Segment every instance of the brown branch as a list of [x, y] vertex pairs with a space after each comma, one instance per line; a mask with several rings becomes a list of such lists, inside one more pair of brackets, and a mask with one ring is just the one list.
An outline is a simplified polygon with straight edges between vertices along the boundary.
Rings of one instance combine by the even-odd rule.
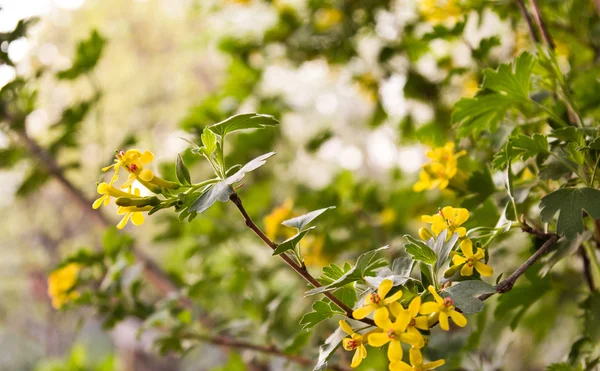
[[555, 44], [547, 28], [545, 23], [542, 18], [540, 9], [538, 5], [536, 0], [529, 0], [530, 5], [533, 10], [533, 15], [539, 29], [540, 29], [542, 37], [544, 41], [550, 49], [555, 49]]
[[[242, 201], [236, 192], [230, 195], [230, 199], [236, 206], [244, 218], [247, 227], [248, 227], [272, 249], [275, 250], [278, 245], [267, 237], [251, 218], [243, 206]], [[301, 276], [311, 285], [316, 288], [321, 287], [321, 284], [307, 271], [306, 267], [295, 262], [287, 255], [283, 254], [278, 255], [294, 270]], [[334, 295], [333, 293], [327, 291], [322, 293], [332, 302], [345, 313], [348, 318], [355, 319], [352, 315], [353, 310]], [[359, 321], [375, 327], [375, 324], [373, 320], [366, 318]]]
[[591, 263], [589, 258], [587, 255], [583, 245], [578, 248], [578, 253], [582, 259], [584, 276], [587, 284], [589, 288], [592, 292], [596, 291], [596, 289], [593, 278], [592, 279], [591, 267]]
[[524, 0], [516, 0], [517, 3], [523, 16], [527, 22], [530, 33], [535, 43], [539, 43], [540, 41], [539, 37], [534, 27], [532, 18], [531, 17], [527, 10], [523, 1]]
[[[262, 353], [284, 358], [295, 363], [305, 366], [310, 366], [314, 364], [314, 360], [301, 356], [284, 353], [286, 352], [274, 346], [267, 346], [254, 344], [246, 341], [219, 335], [215, 336], [193, 335], [192, 337], [199, 340], [226, 347], [250, 350]], [[350, 371], [350, 368], [339, 365], [329, 365], [326, 369], [337, 371]]]

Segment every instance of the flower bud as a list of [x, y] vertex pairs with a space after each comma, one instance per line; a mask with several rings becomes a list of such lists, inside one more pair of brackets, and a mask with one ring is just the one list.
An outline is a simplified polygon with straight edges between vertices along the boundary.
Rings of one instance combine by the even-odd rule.
[[420, 228], [418, 232], [419, 235], [422, 240], [426, 241], [434, 237], [433, 233], [428, 229], [426, 228]]

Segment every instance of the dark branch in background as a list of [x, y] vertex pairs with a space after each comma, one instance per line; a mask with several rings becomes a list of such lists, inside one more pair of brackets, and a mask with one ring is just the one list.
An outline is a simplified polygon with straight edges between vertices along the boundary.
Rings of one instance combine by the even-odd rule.
[[[546, 254], [551, 247], [555, 244], [559, 237], [557, 234], [543, 232], [530, 227], [523, 216], [521, 218], [523, 232], [534, 235], [539, 238], [546, 240], [544, 244], [528, 259], [507, 278], [500, 282], [495, 288], [497, 293], [506, 293], [512, 289], [517, 279], [521, 276], [545, 254]], [[494, 295], [494, 293], [489, 294], [484, 294], [479, 296], [478, 298], [483, 301]]]
[[541, 15], [541, 12], [536, 0], [529, 0], [530, 5], [533, 10], [533, 15], [536, 22], [541, 33], [542, 37], [544, 41], [550, 49], [555, 49], [555, 44], [549, 32]]
[[[284, 358], [295, 363], [305, 366], [310, 366], [314, 364], [314, 360], [297, 355], [287, 354], [282, 350], [274, 346], [265, 346], [253, 344], [246, 341], [220, 336], [215, 336], [193, 335], [192, 338], [202, 341], [231, 348], [245, 349]], [[352, 369], [338, 365], [330, 365], [326, 369], [337, 371], [349, 371]]]
[[587, 255], [583, 245], [578, 248], [578, 253], [582, 259], [584, 275], [587, 284], [591, 292], [596, 291], [595, 285], [592, 277], [591, 268], [591, 264], [590, 260]]
[[539, 37], [537, 33], [534, 28], [533, 21], [524, 4], [523, 0], [516, 0], [517, 3], [523, 16], [527, 22], [530, 33], [535, 43], [539, 43], [540, 41]]
[[[248, 214], [242, 204], [242, 201], [235, 191], [230, 197], [230, 199], [236, 206], [244, 218], [246, 225], [273, 250], [277, 249], [277, 244], [269, 239], [255, 223]], [[288, 256], [284, 254], [278, 255], [293, 269], [311, 285], [316, 288], [321, 287], [321, 285], [307, 270], [303, 265], [300, 265], [295, 262]], [[353, 319], [352, 314], [353, 310], [339, 299], [331, 292], [327, 291], [327, 292], [322, 293], [339, 308], [344, 311], [347, 317]], [[373, 320], [366, 318], [359, 321], [375, 327], [375, 324]]]

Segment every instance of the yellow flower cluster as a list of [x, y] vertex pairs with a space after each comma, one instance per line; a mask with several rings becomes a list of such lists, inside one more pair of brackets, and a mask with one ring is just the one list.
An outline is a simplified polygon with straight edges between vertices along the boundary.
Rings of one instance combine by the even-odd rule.
[[426, 155], [431, 161], [423, 166], [417, 182], [413, 187], [414, 191], [419, 192], [424, 190], [437, 188], [442, 190], [447, 188], [451, 179], [455, 177], [459, 171], [457, 159], [466, 154], [465, 149], [456, 153], [454, 151], [455, 146], [453, 142], [449, 142], [442, 147], [428, 151]]
[[[382, 281], [376, 292], [366, 296], [364, 305], [353, 312], [353, 318], [361, 320], [374, 312], [373, 316], [377, 329], [362, 335], [357, 333], [344, 321], [340, 321], [340, 326], [350, 337], [343, 340], [344, 350], [355, 351], [351, 367], [357, 367], [367, 355], [365, 344], [375, 347], [381, 347], [388, 344], [387, 356], [390, 362], [389, 369], [393, 371], [400, 370], [430, 370], [445, 364], [443, 360], [423, 364], [421, 350], [425, 345], [425, 336], [420, 332], [429, 330], [429, 324], [439, 321], [441, 329], [448, 330], [448, 317], [452, 319], [457, 325], [462, 327], [466, 325], [467, 321], [463, 315], [456, 311], [450, 298], [442, 299], [431, 285], [429, 289], [435, 301], [423, 303], [420, 295], [413, 298], [405, 309], [398, 300], [402, 298], [402, 291], [398, 291], [392, 295], [388, 295], [393, 287], [393, 282], [387, 279]], [[411, 345], [410, 356], [411, 365], [402, 361], [403, 355], [402, 343]]]
[[455, 232], [459, 235], [460, 241], [460, 249], [462, 254], [456, 253], [452, 259], [454, 267], [450, 269], [455, 271], [461, 266], [460, 272], [462, 276], [472, 276], [474, 267], [482, 276], [487, 277], [493, 275], [493, 269], [488, 265], [480, 261], [485, 258], [485, 254], [482, 248], [478, 248], [476, 253], [473, 252], [473, 244], [471, 240], [465, 237], [467, 232], [466, 228], [461, 226], [469, 219], [469, 210], [462, 208], [454, 208], [447, 205], [434, 215], [424, 215], [421, 217], [423, 221], [431, 224], [431, 230], [422, 227], [419, 231], [419, 235], [422, 239], [427, 240], [432, 237], [437, 236], [444, 230], [448, 230], [446, 238], [448, 241]]
[[81, 295], [76, 291], [72, 290], [73, 286], [76, 284], [81, 268], [79, 264], [71, 263], [50, 273], [48, 277], [48, 294], [51, 299], [52, 306], [56, 309], [59, 309], [68, 302], [79, 297]]
[[441, 23], [449, 19], [454, 19], [462, 14], [457, 0], [419, 0], [419, 11], [425, 20], [434, 24]]

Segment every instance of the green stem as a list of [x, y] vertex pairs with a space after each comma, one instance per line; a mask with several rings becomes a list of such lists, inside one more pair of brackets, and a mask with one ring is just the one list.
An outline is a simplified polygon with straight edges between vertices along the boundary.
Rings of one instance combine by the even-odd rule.
[[598, 165], [600, 161], [600, 156], [599, 154], [595, 163], [592, 174], [590, 184], [591, 187], [593, 187], [594, 182]]
[[592, 268], [591, 273], [592, 278], [594, 283], [595, 283], [594, 287], [600, 287], [600, 264], [597, 258], [595, 251], [589, 241], [587, 241], [583, 244], [585, 252], [589, 259], [590, 263], [590, 267]]
[[533, 103], [534, 101], [534, 104], [543, 110], [547, 113], [556, 121], [560, 124], [565, 127], [569, 125], [552, 111], [548, 108], [542, 104], [536, 101], [532, 100]]

